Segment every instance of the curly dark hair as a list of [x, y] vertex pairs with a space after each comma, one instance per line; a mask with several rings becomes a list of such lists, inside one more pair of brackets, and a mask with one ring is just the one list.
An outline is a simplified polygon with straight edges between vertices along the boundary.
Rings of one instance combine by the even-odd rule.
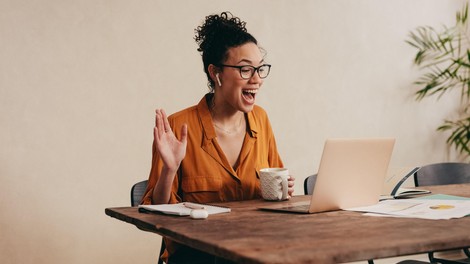
[[251, 42], [255, 44], [258, 44], [256, 39], [248, 32], [245, 26], [246, 22], [242, 21], [237, 17], [233, 16], [230, 12], [222, 12], [220, 15], [216, 14], [207, 16], [203, 24], [195, 29], [195, 40], [199, 46], [197, 50], [201, 53], [203, 61], [204, 69], [208, 79], [208, 85], [212, 92], [215, 86], [215, 85], [208, 72], [208, 67], [210, 64], [219, 65], [223, 63], [227, 57], [227, 52], [229, 48], [236, 47]]

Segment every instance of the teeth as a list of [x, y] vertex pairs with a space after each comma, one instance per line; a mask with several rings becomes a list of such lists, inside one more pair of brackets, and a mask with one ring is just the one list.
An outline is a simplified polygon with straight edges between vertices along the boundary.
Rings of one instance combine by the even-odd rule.
[[257, 93], [257, 89], [253, 89], [249, 90], [244, 90], [244, 92], [255, 94]]

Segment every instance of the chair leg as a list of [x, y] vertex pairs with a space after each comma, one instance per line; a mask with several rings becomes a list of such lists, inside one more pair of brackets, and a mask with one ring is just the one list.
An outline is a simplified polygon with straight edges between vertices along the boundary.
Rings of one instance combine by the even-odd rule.
[[463, 250], [465, 254], [469, 259], [470, 257], [470, 253], [469, 248], [464, 248]]
[[433, 252], [429, 252], [428, 255], [428, 257], [430, 261], [430, 263], [438, 263], [434, 257], [434, 253]]
[[368, 264], [374, 264], [374, 261], [371, 259], [372, 260], [368, 260]]

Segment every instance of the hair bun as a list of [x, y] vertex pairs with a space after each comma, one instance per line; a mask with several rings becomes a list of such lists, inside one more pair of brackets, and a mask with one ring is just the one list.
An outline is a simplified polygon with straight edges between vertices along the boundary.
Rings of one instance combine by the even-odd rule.
[[236, 36], [240, 35], [241, 32], [246, 33], [247, 31], [245, 26], [247, 22], [241, 21], [238, 17], [234, 17], [230, 12], [223, 12], [220, 14], [210, 15], [206, 17], [204, 23], [195, 30], [196, 35], [195, 40], [199, 46], [198, 51], [203, 52], [211, 49], [211, 47], [215, 46], [214, 44], [221, 41], [225, 41]]

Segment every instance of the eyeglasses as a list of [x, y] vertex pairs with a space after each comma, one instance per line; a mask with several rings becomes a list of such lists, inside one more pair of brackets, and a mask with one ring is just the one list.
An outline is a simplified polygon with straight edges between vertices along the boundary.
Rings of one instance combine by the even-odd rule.
[[239, 69], [240, 75], [242, 79], [251, 79], [253, 76], [256, 71], [261, 79], [262, 79], [266, 78], [269, 74], [271, 66], [270, 64], [264, 64], [258, 67], [250, 66], [252, 65], [239, 66], [227, 65], [221, 64], [220, 67], [228, 67], [235, 68]]

